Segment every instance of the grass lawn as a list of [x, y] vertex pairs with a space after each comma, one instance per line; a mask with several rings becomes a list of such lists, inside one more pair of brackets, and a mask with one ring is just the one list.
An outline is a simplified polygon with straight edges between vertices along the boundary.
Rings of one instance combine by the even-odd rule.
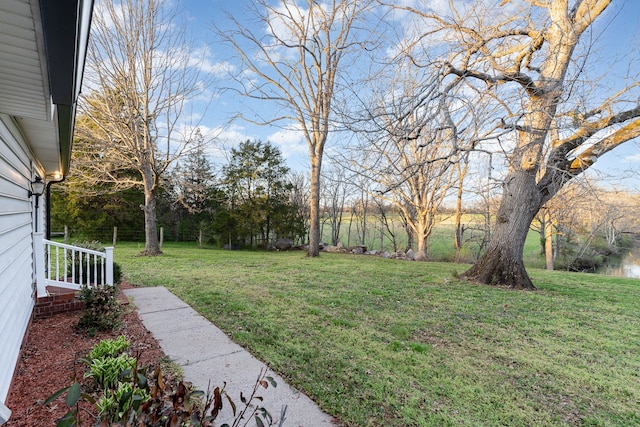
[[640, 281], [592, 275], [530, 270], [538, 292], [520, 292], [470, 284], [453, 279], [452, 271], [464, 272], [466, 265], [394, 261], [376, 257], [326, 254], [311, 260], [302, 252], [281, 253], [199, 250], [191, 244], [165, 244], [163, 256], [152, 258], [137, 257], [142, 244], [118, 244], [115, 255], [130, 283], [147, 286], [164, 285], [316, 401], [322, 409], [351, 426], [489, 426], [579, 425], [618, 426], [640, 425]]

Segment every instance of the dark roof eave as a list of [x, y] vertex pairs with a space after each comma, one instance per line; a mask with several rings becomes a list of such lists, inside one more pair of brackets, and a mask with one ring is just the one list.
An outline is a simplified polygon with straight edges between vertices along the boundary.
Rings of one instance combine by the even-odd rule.
[[58, 133], [60, 148], [61, 171], [63, 175], [67, 173], [69, 169], [77, 100], [81, 86], [94, 0], [41, 0], [40, 4], [51, 95], [53, 104], [57, 106]]
[[70, 166], [73, 135], [73, 131], [75, 120], [75, 105], [71, 106], [63, 105], [57, 105], [58, 127], [58, 133], [60, 144], [60, 159], [61, 175], [64, 176], [68, 173]]

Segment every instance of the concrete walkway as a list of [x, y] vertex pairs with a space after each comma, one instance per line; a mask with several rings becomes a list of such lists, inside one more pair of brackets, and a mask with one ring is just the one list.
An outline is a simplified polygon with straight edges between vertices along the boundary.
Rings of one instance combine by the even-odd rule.
[[[240, 397], [240, 391], [245, 396], [250, 395], [261, 369], [266, 369], [265, 365], [248, 353], [245, 349], [231, 341], [227, 335], [164, 287], [147, 287], [124, 290], [125, 295], [132, 298], [142, 322], [158, 341], [167, 356], [183, 367], [185, 380], [190, 382], [198, 389], [206, 391], [210, 380], [212, 388], [227, 383], [226, 391], [239, 409], [243, 407]], [[286, 404], [285, 427], [310, 427], [337, 426], [332, 417], [322, 412], [316, 404], [305, 395], [291, 387], [278, 375], [269, 370], [268, 375], [272, 376], [277, 384], [276, 388], [269, 386], [266, 390], [261, 388], [258, 394], [264, 398], [263, 402], [255, 402], [265, 407], [276, 421], [274, 425], [278, 426], [282, 409]], [[225, 400], [223, 409], [215, 425], [232, 424], [233, 418], [229, 403]], [[253, 419], [249, 425], [255, 425]]]

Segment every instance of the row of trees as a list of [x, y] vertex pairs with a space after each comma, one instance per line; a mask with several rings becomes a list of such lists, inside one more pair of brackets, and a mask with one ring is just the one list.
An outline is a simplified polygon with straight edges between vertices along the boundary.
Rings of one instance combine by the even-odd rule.
[[[248, 98], [264, 102], [265, 108], [244, 117], [264, 124], [281, 122], [284, 127], [300, 129], [309, 147], [309, 256], [318, 256], [321, 218], [321, 168], [330, 134], [340, 166], [375, 184], [360, 185], [401, 211], [420, 253], [424, 253], [437, 208], [452, 190], [461, 204], [468, 168], [486, 156], [500, 158], [502, 194], [488, 247], [466, 276], [477, 281], [519, 288], [534, 288], [524, 267], [522, 252], [529, 227], [540, 211], [569, 182], [589, 168], [602, 154], [640, 135], [640, 111], [634, 78], [626, 85], [589, 86], [596, 23], [610, 5], [611, 0], [504, 0], [497, 6], [491, 2], [451, 2], [436, 13], [428, 2], [417, 2], [415, 6], [389, 5], [369, 0], [338, 0], [331, 3], [257, 0], [250, 5], [254, 16], [250, 26], [234, 16], [227, 16], [232, 28], [220, 28], [214, 21], [215, 36], [235, 51], [238, 73], [228, 76], [238, 84], [232, 88]], [[182, 155], [203, 143], [191, 134], [175, 137], [184, 104], [212, 86], [203, 83], [177, 24], [178, 14], [165, 13], [167, 4], [159, 0], [124, 1], [117, 7], [99, 2], [87, 64], [90, 92], [83, 100], [83, 119], [79, 120], [78, 136], [93, 145], [86, 168], [101, 184], [109, 180], [121, 186], [143, 186], [147, 255], [159, 253], [156, 236], [156, 200], [163, 178]], [[268, 214], [263, 226], [251, 225], [248, 234], [262, 240], [271, 234], [273, 214]], [[462, 244], [462, 223], [456, 223], [456, 245]]]
[[[158, 224], [166, 230], [168, 237], [174, 240], [198, 241], [202, 245], [206, 243], [235, 246], [266, 247], [278, 237], [302, 242], [307, 233], [304, 201], [299, 199], [300, 188], [296, 187], [279, 150], [269, 143], [246, 141], [231, 150], [229, 162], [216, 174], [200, 144], [187, 152], [170, 172], [158, 190], [156, 211]], [[139, 212], [144, 200], [138, 190], [118, 190], [106, 184], [89, 188], [81, 179], [71, 176], [64, 186], [54, 187], [52, 215], [52, 227], [58, 231], [65, 225], [71, 225], [76, 236], [92, 239], [109, 239], [114, 226], [118, 227], [118, 238], [136, 240], [143, 225], [143, 219]], [[81, 139], [78, 143], [81, 152], [84, 143]]]
[[[305, 197], [309, 192], [304, 176], [289, 173], [278, 149], [268, 143], [246, 141], [228, 152], [229, 162], [215, 172], [201, 146], [185, 155], [164, 181], [158, 197], [158, 221], [168, 239], [240, 247], [268, 247], [281, 237], [300, 243], [307, 239], [309, 217]], [[490, 240], [492, 222], [497, 211], [497, 193], [487, 188], [487, 181], [466, 185], [466, 194], [474, 189], [477, 196], [464, 212], [460, 209], [459, 188], [450, 186], [458, 180], [447, 179], [432, 186], [436, 189], [422, 193], [424, 204], [418, 205], [394, 191], [384, 193], [375, 191], [379, 184], [375, 179], [363, 180], [361, 175], [341, 167], [333, 161], [322, 179], [321, 210], [321, 234], [330, 244], [363, 245], [371, 249], [399, 251], [413, 248], [417, 257], [434, 258], [429, 249], [434, 228], [442, 222], [447, 222], [439, 230], [448, 229], [449, 251], [438, 254], [440, 260], [475, 261], [486, 248]], [[532, 226], [540, 233], [541, 253], [547, 254], [547, 267], [581, 270], [591, 269], [608, 256], [628, 247], [629, 236], [640, 234], [640, 202], [635, 194], [605, 190], [582, 178], [566, 188], [536, 216]], [[103, 185], [87, 192], [87, 186], [72, 176], [63, 187], [53, 187], [53, 227], [57, 230], [71, 223], [74, 238], [109, 240], [114, 226], [118, 226], [118, 239], [139, 240], [143, 226], [139, 208], [143, 200], [139, 192], [132, 190], [112, 191]], [[422, 235], [416, 232], [416, 226], [427, 218], [429, 227]], [[451, 196], [443, 209], [442, 198], [444, 193]], [[398, 199], [389, 199], [388, 194], [398, 194]], [[416, 176], [430, 176], [427, 171]]]

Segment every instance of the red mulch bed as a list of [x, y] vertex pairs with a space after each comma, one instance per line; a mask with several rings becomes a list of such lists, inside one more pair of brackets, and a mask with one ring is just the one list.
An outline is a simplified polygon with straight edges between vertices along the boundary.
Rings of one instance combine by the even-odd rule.
[[[74, 376], [83, 384], [84, 365], [79, 359], [85, 356], [93, 346], [103, 339], [109, 338], [113, 339], [124, 334], [131, 342], [130, 354], [139, 356], [140, 366], [158, 363], [163, 354], [158, 343], [142, 323], [133, 305], [123, 305], [122, 326], [116, 331], [98, 333], [92, 337], [75, 329], [82, 312], [59, 314], [49, 318], [34, 320], [29, 328], [6, 404], [12, 412], [6, 427], [55, 426], [56, 420], [68, 412], [62, 396], [47, 406], [42, 405], [44, 401], [57, 390], [70, 385]], [[82, 403], [82, 426], [92, 426], [95, 422], [95, 408], [87, 403]], [[124, 284], [120, 288], [131, 287]]]

